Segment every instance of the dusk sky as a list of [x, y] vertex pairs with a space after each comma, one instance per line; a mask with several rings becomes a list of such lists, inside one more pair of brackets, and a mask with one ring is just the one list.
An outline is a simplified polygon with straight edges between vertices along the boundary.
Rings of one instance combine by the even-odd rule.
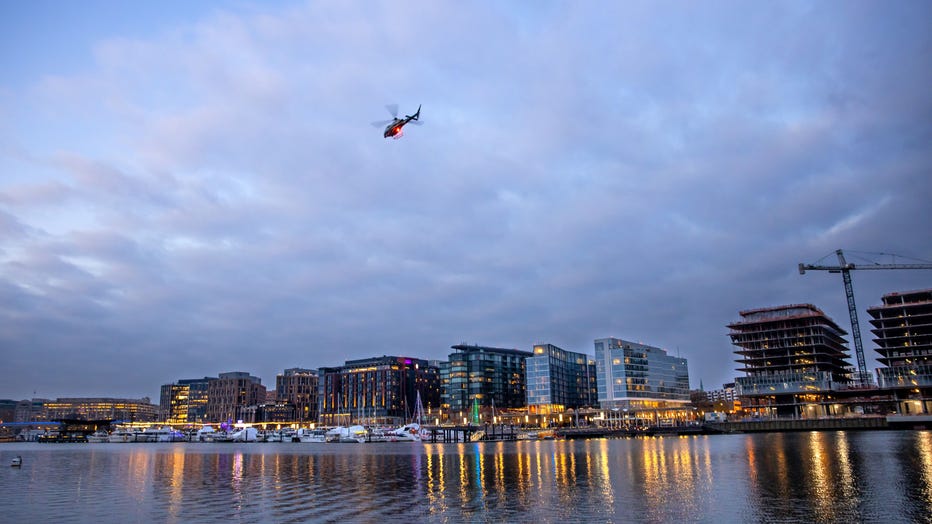
[[[271, 389], [284, 368], [336, 366], [349, 359], [391, 355], [443, 360], [460, 342], [527, 350], [542, 342], [593, 355], [593, 339], [615, 337], [650, 344], [687, 358], [692, 387], [719, 388], [739, 375], [726, 325], [740, 319], [739, 310], [811, 302], [850, 331], [842, 276], [821, 271], [799, 275], [799, 262], [836, 264], [835, 249], [844, 249], [852, 262], [913, 262], [932, 259], [932, 1], [845, 1], [797, 2], [439, 2], [30, 2], [0, 3], [0, 398], [149, 397], [157, 404], [161, 384], [231, 371], [249, 371]], [[866, 310], [888, 292], [932, 288], [932, 271], [853, 271], [868, 367], [877, 366]], [[401, 140], [387, 139], [370, 123], [391, 117], [384, 106], [395, 103], [404, 115], [422, 106], [422, 126], [407, 126]]]

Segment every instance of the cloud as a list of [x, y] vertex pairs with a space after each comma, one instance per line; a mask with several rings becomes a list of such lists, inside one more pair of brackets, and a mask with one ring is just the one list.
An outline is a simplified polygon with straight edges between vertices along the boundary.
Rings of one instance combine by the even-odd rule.
[[[94, 63], [68, 75], [54, 70], [1, 87], [0, 166], [14, 175], [0, 180], [0, 346], [14, 353], [12, 380], [0, 395], [155, 395], [159, 384], [237, 369], [259, 374], [267, 385], [285, 366], [317, 367], [384, 353], [445, 359], [450, 345], [465, 342], [524, 348], [543, 341], [590, 353], [593, 339], [613, 335], [664, 347], [689, 359], [693, 387], [732, 381], [733, 355], [725, 327], [745, 308], [812, 301], [844, 325], [847, 312], [839, 283], [822, 275], [797, 275], [795, 266], [843, 248], [932, 257], [928, 226], [930, 98], [925, 6], [848, 6], [747, 6], [546, 5], [528, 12], [520, 5], [313, 3], [217, 10], [161, 29], [100, 38], [88, 51]], [[928, 287], [921, 274], [880, 274], [856, 282], [863, 303], [877, 303], [883, 292]], [[409, 113], [421, 103], [424, 126], [407, 128], [404, 140], [386, 140], [368, 123], [383, 117], [388, 102]]]

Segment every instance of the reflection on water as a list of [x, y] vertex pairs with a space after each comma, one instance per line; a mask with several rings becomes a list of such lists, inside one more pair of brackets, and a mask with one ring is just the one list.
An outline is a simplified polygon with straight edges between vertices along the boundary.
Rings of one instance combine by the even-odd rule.
[[932, 432], [814, 432], [804, 433], [617, 440], [533, 441], [447, 444], [60, 444], [12, 444], [0, 446], [0, 461], [23, 455], [24, 467], [0, 469], [0, 515], [5, 522], [53, 519], [57, 522], [126, 521], [188, 522], [193, 521], [285, 522], [290, 521], [372, 522], [390, 518], [412, 521], [527, 521], [748, 522], [932, 522]]

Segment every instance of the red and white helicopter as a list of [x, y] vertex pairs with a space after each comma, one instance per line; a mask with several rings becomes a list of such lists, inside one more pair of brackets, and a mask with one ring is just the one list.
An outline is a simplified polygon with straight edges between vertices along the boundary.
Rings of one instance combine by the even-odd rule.
[[419, 105], [418, 110], [412, 115], [405, 115], [404, 118], [398, 118], [398, 107], [394, 104], [385, 106], [392, 115], [394, 119], [375, 122], [372, 123], [373, 126], [379, 127], [387, 124], [384, 131], [383, 136], [386, 138], [400, 139], [403, 135], [402, 128], [410, 122], [420, 126], [419, 118], [421, 106]]

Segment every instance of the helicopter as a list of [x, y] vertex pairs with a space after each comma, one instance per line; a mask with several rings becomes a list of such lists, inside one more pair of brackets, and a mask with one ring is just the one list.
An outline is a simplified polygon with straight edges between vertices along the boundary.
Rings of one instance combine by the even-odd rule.
[[419, 104], [418, 110], [412, 115], [405, 115], [403, 119], [397, 117], [398, 110], [397, 105], [392, 104], [385, 107], [394, 117], [390, 120], [380, 121], [371, 123], [374, 126], [379, 127], [387, 124], [384, 131], [383, 136], [386, 138], [400, 139], [403, 135], [402, 129], [407, 123], [412, 122], [416, 125], [421, 125], [419, 118], [421, 107]]

